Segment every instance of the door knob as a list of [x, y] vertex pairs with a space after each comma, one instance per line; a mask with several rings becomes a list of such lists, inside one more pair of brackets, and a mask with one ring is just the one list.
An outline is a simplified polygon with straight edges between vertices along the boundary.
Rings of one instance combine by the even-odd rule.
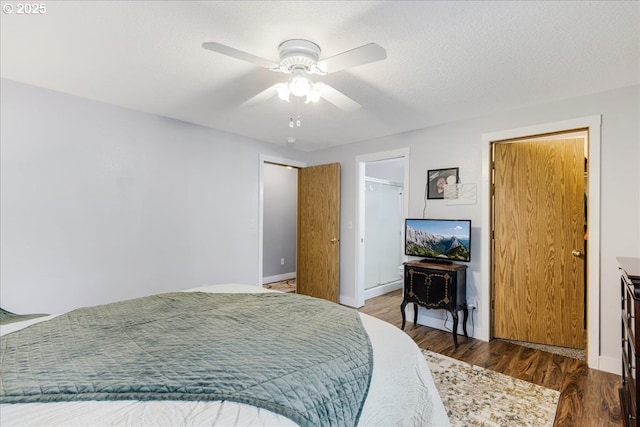
[[584, 254], [580, 251], [576, 249], [575, 249], [572, 251], [572, 255], [575, 257], [579, 257], [583, 255]]
[[338, 240], [338, 239], [334, 237], [335, 238], [332, 238], [330, 242], [332, 243], [336, 243]]

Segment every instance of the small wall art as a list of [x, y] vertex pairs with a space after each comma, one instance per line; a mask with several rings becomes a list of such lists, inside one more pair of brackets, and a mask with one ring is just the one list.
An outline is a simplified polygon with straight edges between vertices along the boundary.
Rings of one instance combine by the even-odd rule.
[[458, 183], [456, 184], [446, 184], [444, 197], [446, 205], [454, 205], [477, 204], [477, 185], [474, 183]]
[[448, 184], [454, 184], [458, 183], [458, 168], [453, 168], [432, 170], [428, 170], [428, 184], [427, 199], [444, 199], [445, 191], [445, 186]]

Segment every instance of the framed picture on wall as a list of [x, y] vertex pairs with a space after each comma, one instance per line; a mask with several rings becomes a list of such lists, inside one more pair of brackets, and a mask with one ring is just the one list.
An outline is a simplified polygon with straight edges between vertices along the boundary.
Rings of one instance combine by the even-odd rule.
[[428, 170], [428, 182], [427, 199], [444, 199], [445, 185], [458, 183], [458, 168], [453, 168], [432, 170]]

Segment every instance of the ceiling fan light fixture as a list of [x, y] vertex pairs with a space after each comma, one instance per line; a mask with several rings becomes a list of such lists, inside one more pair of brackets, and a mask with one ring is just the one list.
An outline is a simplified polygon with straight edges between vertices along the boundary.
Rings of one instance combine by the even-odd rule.
[[287, 84], [281, 83], [275, 86], [278, 96], [281, 100], [289, 102], [291, 93]]
[[300, 97], [307, 95], [311, 89], [311, 83], [303, 70], [295, 70], [290, 80], [289, 85], [289, 89], [292, 95]]
[[320, 95], [319, 86], [316, 82], [316, 84], [312, 85], [309, 91], [306, 96], [306, 100], [305, 103], [313, 103], [317, 102], [320, 98]]

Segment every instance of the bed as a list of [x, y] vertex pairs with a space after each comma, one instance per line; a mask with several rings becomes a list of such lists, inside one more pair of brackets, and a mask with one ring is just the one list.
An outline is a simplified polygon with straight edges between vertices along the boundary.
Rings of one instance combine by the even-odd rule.
[[[0, 326], [0, 426], [11, 426], [234, 426], [284, 426], [329, 425], [388, 426], [448, 426], [449, 422], [425, 360], [415, 342], [395, 326], [351, 309], [313, 298], [267, 290], [255, 286], [230, 284], [208, 286], [136, 300], [117, 310], [134, 310], [131, 316], [110, 309], [126, 344], [120, 342], [104, 347], [103, 332], [115, 328], [103, 320], [107, 315], [75, 310], [69, 313], [20, 320]], [[136, 359], [134, 378], [150, 376], [152, 383], [130, 384], [110, 371], [98, 369], [94, 359], [75, 354], [73, 344], [84, 339], [94, 340], [91, 345], [121, 366], [134, 357], [146, 357], [143, 363]], [[154, 350], [139, 348], [140, 339], [130, 332], [147, 323], [161, 325], [159, 331], [141, 333], [151, 346], [170, 343], [182, 357], [166, 372], [152, 365], [158, 357]], [[52, 358], [63, 366], [67, 357], [75, 370], [89, 372], [89, 376], [69, 385], [66, 377], [56, 377], [50, 365], [39, 366], [41, 359]], [[203, 312], [218, 313], [227, 324], [206, 324], [194, 315], [201, 308], [182, 304], [178, 313], [165, 309], [167, 303], [206, 304]], [[190, 333], [200, 333], [207, 337], [194, 349], [165, 337], [185, 337]], [[52, 357], [52, 346], [63, 335], [66, 354]], [[147, 311], [161, 311], [164, 323], [144, 321]], [[225, 367], [221, 378], [213, 378], [208, 365], [220, 363]], [[90, 331], [89, 336], [68, 339], [64, 334], [79, 329]], [[225, 338], [216, 344], [232, 348], [213, 351], [208, 347], [219, 335]], [[304, 347], [313, 348], [309, 354], [299, 357]], [[219, 390], [230, 389], [230, 394], [218, 395]], [[298, 332], [292, 329], [295, 324], [303, 325]], [[252, 395], [243, 395], [250, 388]], [[365, 334], [358, 335], [360, 326]]]

